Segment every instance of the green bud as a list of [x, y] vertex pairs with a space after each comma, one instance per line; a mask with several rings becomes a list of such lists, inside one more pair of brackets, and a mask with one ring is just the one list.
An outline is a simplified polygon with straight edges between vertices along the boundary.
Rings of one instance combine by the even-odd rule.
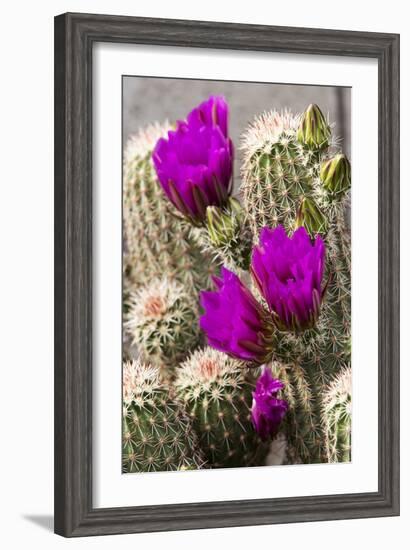
[[243, 214], [243, 209], [239, 201], [233, 197], [230, 197], [228, 201], [228, 210], [232, 213], [239, 219]]
[[296, 228], [303, 226], [312, 237], [316, 235], [325, 233], [327, 229], [327, 219], [322, 211], [312, 199], [304, 198], [302, 201], [297, 214], [296, 223]]
[[242, 211], [239, 202], [235, 199], [231, 197], [228, 202], [228, 208], [222, 208], [214, 206], [208, 206], [206, 212], [206, 226], [210, 240], [215, 246], [220, 247], [230, 242], [236, 235], [240, 226], [241, 221]]
[[322, 163], [320, 173], [320, 178], [325, 189], [334, 196], [345, 192], [350, 188], [351, 182], [351, 166], [347, 157], [343, 154], [339, 154], [334, 157]]
[[331, 134], [331, 129], [319, 107], [311, 103], [302, 116], [300, 124], [298, 129], [297, 136], [298, 141], [306, 145], [311, 148], [320, 149], [328, 147]]
[[214, 206], [208, 206], [206, 210], [206, 227], [211, 241], [216, 245], [219, 240], [219, 236], [221, 231], [223, 227], [223, 213], [221, 208]]

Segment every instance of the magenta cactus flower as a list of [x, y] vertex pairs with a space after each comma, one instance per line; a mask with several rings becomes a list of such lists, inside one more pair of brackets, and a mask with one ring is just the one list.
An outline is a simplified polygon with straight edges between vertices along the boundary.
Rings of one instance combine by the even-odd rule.
[[261, 293], [268, 305], [275, 323], [280, 330], [302, 331], [313, 327], [318, 319], [325, 290], [322, 284], [325, 261], [325, 246], [323, 241], [318, 235], [312, 244], [309, 236], [304, 227], [297, 229], [292, 236], [288, 237], [283, 227], [279, 226], [274, 229], [266, 227], [261, 230], [260, 237], [260, 244], [253, 249], [251, 265], [251, 273]]
[[207, 206], [225, 206], [230, 195], [232, 187], [233, 155], [233, 145], [228, 136], [228, 105], [223, 97], [211, 96], [208, 100], [202, 103], [188, 114], [186, 121], [177, 121], [176, 130], [168, 132], [168, 138], [159, 139], [154, 149], [152, 157], [155, 169], [160, 183], [167, 196], [177, 209], [194, 224], [199, 224], [205, 221], [206, 210]]
[[200, 326], [205, 331], [209, 345], [235, 358], [246, 361], [261, 363], [265, 362], [271, 353], [271, 339], [273, 327], [268, 314], [242, 282], [237, 275], [225, 268], [221, 269], [222, 278], [214, 277], [214, 282], [217, 287], [215, 291], [201, 291], [201, 304], [205, 311], [200, 320]]
[[265, 441], [276, 436], [280, 425], [288, 409], [288, 404], [286, 400], [277, 398], [277, 394], [285, 385], [279, 380], [274, 378], [269, 368], [265, 367], [262, 374], [257, 381], [255, 390], [252, 394], [253, 398], [251, 413], [251, 417], [254, 428], [264, 442]]

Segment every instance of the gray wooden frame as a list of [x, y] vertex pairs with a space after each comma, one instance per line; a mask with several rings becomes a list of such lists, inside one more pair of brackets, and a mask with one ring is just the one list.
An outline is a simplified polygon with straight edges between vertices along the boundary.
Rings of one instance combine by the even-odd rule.
[[[158, 19], [80, 14], [64, 14], [55, 18], [55, 532], [65, 536], [77, 536], [282, 523], [399, 515], [399, 35], [389, 34]], [[368, 493], [148, 506], [95, 509], [92, 502], [92, 135], [92, 46], [97, 41], [312, 54], [377, 58], [379, 75], [379, 324], [379, 401], [378, 492]]]

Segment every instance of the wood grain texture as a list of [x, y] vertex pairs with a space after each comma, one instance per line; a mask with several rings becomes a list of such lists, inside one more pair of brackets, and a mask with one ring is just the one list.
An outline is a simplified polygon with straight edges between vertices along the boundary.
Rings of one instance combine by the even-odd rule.
[[[64, 536], [78, 536], [312, 521], [399, 515], [399, 35], [327, 30], [80, 14], [65, 14], [55, 18], [55, 532]], [[379, 70], [379, 448], [379, 491], [371, 493], [150, 506], [96, 509], [92, 505], [92, 177], [92, 97], [92, 48], [95, 41], [279, 52], [377, 58]]]

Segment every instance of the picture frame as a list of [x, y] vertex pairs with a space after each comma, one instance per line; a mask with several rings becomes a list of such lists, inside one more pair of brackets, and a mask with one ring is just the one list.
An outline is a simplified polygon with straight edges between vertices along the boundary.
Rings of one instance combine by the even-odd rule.
[[[55, 17], [55, 398], [55, 532], [65, 537], [300, 522], [399, 515], [399, 147], [399, 35], [391, 34], [160, 19], [68, 13]], [[378, 492], [224, 501], [107, 508], [94, 508], [92, 496], [92, 464], [93, 442], [92, 409], [93, 308], [92, 157], [92, 49], [97, 42], [121, 43], [253, 51], [373, 58], [378, 62], [378, 164], [379, 319], [378, 344]]]

